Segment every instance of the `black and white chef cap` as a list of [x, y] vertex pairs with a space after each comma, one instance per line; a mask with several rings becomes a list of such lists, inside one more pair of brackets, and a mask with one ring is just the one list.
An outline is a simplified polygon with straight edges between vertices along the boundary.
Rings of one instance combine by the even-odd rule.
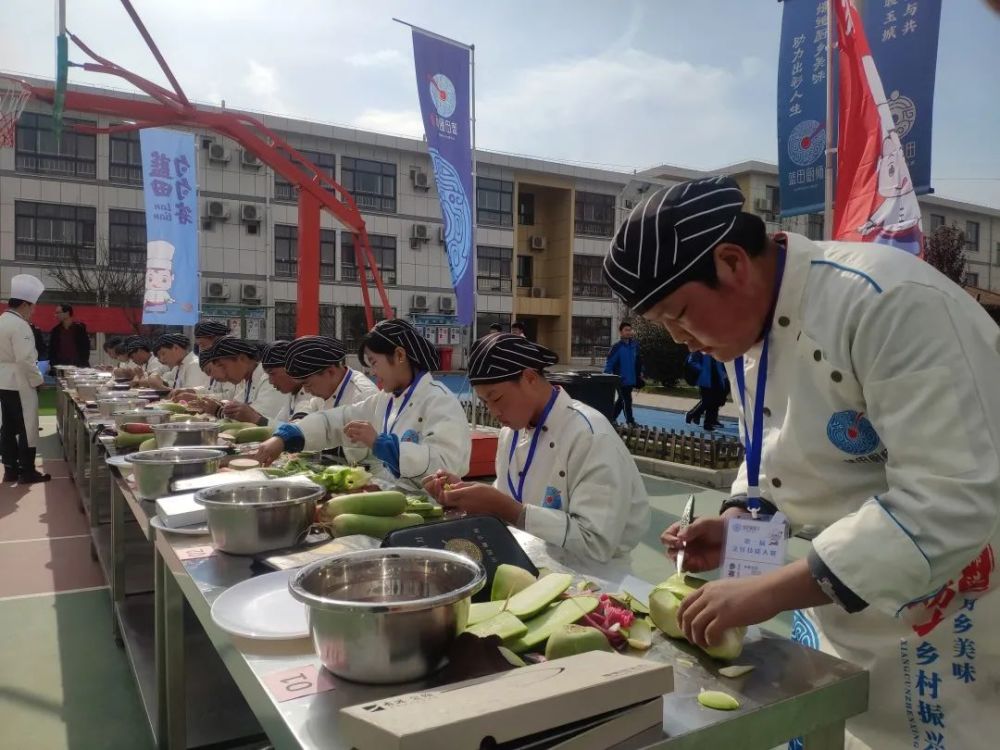
[[292, 341], [288, 346], [285, 367], [288, 374], [294, 379], [304, 379], [327, 369], [332, 366], [341, 364], [346, 356], [346, 350], [342, 342], [335, 338], [326, 336], [305, 336]]
[[420, 370], [431, 371], [439, 369], [440, 361], [437, 351], [425, 337], [419, 334], [416, 328], [407, 321], [398, 319], [380, 321], [363, 340], [359, 350], [359, 358], [363, 360], [363, 352], [368, 342], [377, 339], [381, 339], [395, 346], [403, 348], [412, 364]]
[[162, 348], [177, 346], [186, 349], [190, 347], [190, 339], [185, 335], [178, 333], [165, 333], [156, 339], [153, 348], [154, 352]]
[[501, 382], [512, 379], [527, 369], [542, 370], [558, 362], [558, 354], [524, 337], [515, 334], [501, 333], [494, 333], [481, 338], [474, 343], [470, 352], [468, 375], [471, 384], [475, 385]]

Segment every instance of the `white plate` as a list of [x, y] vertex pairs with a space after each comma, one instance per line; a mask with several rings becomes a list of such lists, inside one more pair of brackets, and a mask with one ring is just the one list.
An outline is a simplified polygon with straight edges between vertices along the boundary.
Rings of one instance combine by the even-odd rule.
[[183, 535], [193, 535], [200, 536], [209, 534], [209, 529], [206, 522], [179, 527], [170, 527], [163, 523], [159, 515], [150, 516], [149, 522], [150, 526], [162, 532]]
[[288, 579], [298, 571], [288, 570], [261, 575], [242, 582], [226, 590], [214, 602], [211, 611], [214, 622], [223, 630], [234, 635], [263, 640], [288, 640], [309, 637], [309, 631], [306, 606], [292, 598], [288, 590]]
[[107, 457], [106, 460], [107, 465], [121, 469], [131, 469], [130, 457], [126, 455], [116, 455]]

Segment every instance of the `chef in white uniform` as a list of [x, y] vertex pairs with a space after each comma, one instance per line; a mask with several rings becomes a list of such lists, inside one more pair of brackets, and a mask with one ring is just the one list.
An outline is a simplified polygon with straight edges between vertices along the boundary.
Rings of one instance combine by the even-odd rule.
[[44, 290], [44, 284], [37, 278], [28, 274], [19, 274], [12, 278], [8, 307], [0, 316], [0, 452], [4, 468], [3, 482], [18, 482], [24, 484], [49, 481], [50, 475], [37, 471], [35, 463], [39, 425], [37, 388], [43, 384], [43, 378], [38, 369], [34, 334], [29, 323], [38, 299]]
[[[198, 353], [209, 350], [219, 339], [231, 335], [230, 329], [224, 324], [218, 321], [206, 320], [197, 322], [194, 328], [195, 343]], [[186, 388], [182, 391], [171, 395], [171, 397], [188, 392], [208, 395], [217, 400], [231, 400], [235, 391], [234, 385], [209, 376], [209, 381], [206, 386], [192, 389]]]
[[286, 398], [286, 404], [274, 419], [268, 422], [273, 424], [298, 419], [323, 408], [323, 400], [314, 396], [298, 381], [290, 377], [285, 366], [289, 345], [289, 341], [279, 340], [268, 345], [262, 350], [260, 364], [267, 376], [271, 385]]
[[164, 387], [173, 389], [196, 388], [205, 388], [210, 380], [200, 367], [198, 356], [190, 350], [190, 340], [187, 336], [177, 333], [168, 333], [160, 336], [153, 345], [153, 352], [159, 362], [169, 369], [161, 376], [150, 376], [149, 381], [156, 387]]
[[133, 381], [133, 385], [152, 386], [156, 381], [150, 380], [155, 377], [161, 378], [171, 369], [159, 361], [152, 353], [152, 346], [147, 339], [139, 336], [130, 336], [125, 343], [125, 348], [131, 362], [139, 368], [140, 372]]
[[222, 401], [209, 397], [194, 402], [196, 408], [231, 419], [265, 426], [272, 423], [287, 405], [287, 397], [274, 388], [260, 364], [260, 346], [254, 342], [232, 337], [225, 337], [218, 340], [212, 348], [200, 354], [199, 360], [202, 366], [213, 365], [219, 378], [235, 386], [235, 391], [231, 400]]
[[424, 477], [440, 468], [462, 477], [468, 472], [471, 449], [471, 433], [465, 413], [456, 396], [442, 384], [434, 380], [432, 372], [440, 367], [437, 351], [407, 321], [393, 319], [380, 322], [363, 338], [358, 357], [369, 365], [385, 389], [359, 403], [313, 413], [297, 422], [279, 425], [272, 438], [262, 444], [257, 456], [267, 465], [283, 451], [320, 450], [342, 446], [349, 461], [373, 460], [376, 465], [372, 472], [378, 477], [395, 483], [404, 490], [419, 491]]
[[342, 343], [336, 338], [324, 336], [305, 336], [292, 341], [286, 351], [285, 370], [288, 376], [301, 382], [308, 391], [323, 402], [322, 409], [334, 408], [358, 403], [378, 393], [378, 388], [365, 374], [345, 365], [346, 351]]
[[459, 477], [441, 471], [423, 481], [425, 489], [442, 504], [474, 514], [490, 514], [587, 560], [605, 564], [615, 559], [625, 562], [649, 525], [650, 512], [647, 494], [636, 464], [607, 418], [592, 407], [571, 398], [564, 390], [546, 381], [544, 369], [558, 362], [556, 353], [517, 334], [494, 333], [477, 341], [470, 351], [469, 379], [478, 396], [501, 423], [496, 460], [496, 479], [493, 485], [460, 481]]
[[658, 191], [638, 206], [619, 230], [603, 267], [614, 292], [637, 313], [662, 324], [675, 340], [726, 362], [744, 421], [747, 456], [720, 518], [700, 518], [683, 532], [675, 523], [662, 537], [673, 555], [684, 545], [686, 571], [708, 570], [719, 565], [725, 517], [745, 514], [747, 508], [786, 514], [793, 530], [807, 525], [821, 529], [807, 557], [762, 576], [711, 581], [683, 603], [679, 618], [687, 636], [699, 644], [716, 641], [725, 628], [760, 623], [783, 611], [794, 610], [793, 638], [864, 667], [871, 675], [869, 712], [847, 722], [849, 748], [993, 748], [1000, 733], [997, 686], [1000, 680], [1000, 598], [995, 558], [1000, 532], [1000, 331], [974, 299], [928, 264], [905, 252], [876, 244], [816, 243], [792, 233], [768, 237], [761, 219], [741, 211], [745, 199], [733, 179], [714, 178]]

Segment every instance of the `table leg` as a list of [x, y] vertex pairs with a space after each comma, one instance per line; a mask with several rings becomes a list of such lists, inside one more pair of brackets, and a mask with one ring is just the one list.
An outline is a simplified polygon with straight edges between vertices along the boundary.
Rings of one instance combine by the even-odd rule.
[[157, 689], [158, 723], [157, 742], [159, 750], [183, 750], [186, 746], [185, 666], [184, 659], [184, 597], [172, 571], [165, 565], [157, 551], [157, 559], [160, 571], [157, 581], [156, 602], [161, 609], [156, 621], [158, 632], [156, 636], [156, 647], [159, 660], [157, 674]]
[[842, 750], [845, 742], [845, 722], [838, 721], [819, 728], [803, 737], [803, 750]]
[[[110, 583], [113, 607], [118, 608], [123, 603], [125, 596], [125, 498], [113, 482], [112, 487], [111, 507], [110, 511], [111, 517]], [[117, 640], [121, 638], [117, 617], [113, 617], [113, 634]]]

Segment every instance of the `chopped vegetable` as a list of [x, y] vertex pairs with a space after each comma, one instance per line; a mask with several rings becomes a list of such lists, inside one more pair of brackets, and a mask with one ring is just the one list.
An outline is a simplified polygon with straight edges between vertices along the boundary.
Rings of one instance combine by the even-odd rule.
[[724, 667], [719, 669], [719, 674], [728, 678], [736, 678], [748, 673], [756, 668], [752, 665], [735, 665]]
[[700, 704], [708, 708], [727, 711], [739, 709], [740, 705], [739, 701], [732, 696], [721, 691], [710, 691], [702, 690], [699, 694], [697, 699]]

